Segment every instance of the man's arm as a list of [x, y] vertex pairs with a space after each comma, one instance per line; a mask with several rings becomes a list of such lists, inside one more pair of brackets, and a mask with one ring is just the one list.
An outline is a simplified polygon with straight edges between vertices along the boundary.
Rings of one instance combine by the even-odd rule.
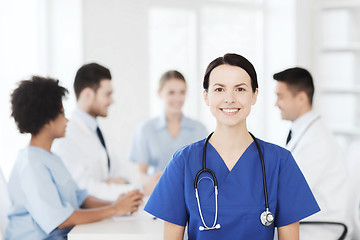
[[140, 171], [145, 174], [147, 174], [148, 169], [148, 165], [150, 164], [146, 163], [144, 163], [140, 162], [136, 164], [138, 165]]

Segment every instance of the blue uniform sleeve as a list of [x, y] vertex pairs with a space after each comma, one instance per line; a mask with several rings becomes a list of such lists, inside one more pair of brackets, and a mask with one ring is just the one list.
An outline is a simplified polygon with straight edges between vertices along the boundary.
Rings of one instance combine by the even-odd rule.
[[38, 164], [35, 164], [26, 166], [21, 172], [21, 186], [24, 192], [27, 204], [26, 207], [33, 218], [46, 233], [48, 234], [56, 228], [72, 214], [74, 210], [70, 203], [62, 203], [55, 184], [48, 169], [44, 165]]
[[88, 196], [89, 196], [87, 190], [83, 189], [79, 189], [79, 187], [76, 191], [76, 195], [78, 204], [79, 204], [79, 209], [83, 203]]
[[135, 162], [148, 163], [150, 162], [149, 157], [149, 151], [147, 142], [147, 138], [145, 132], [144, 125], [140, 125], [136, 130], [134, 138], [130, 147], [128, 158], [131, 162]]
[[278, 198], [276, 214], [275, 221], [275, 227], [281, 227], [296, 222], [313, 214], [321, 210], [320, 209], [304, 177], [302, 173], [290, 152], [289, 152], [287, 158], [282, 159], [279, 175]]
[[187, 222], [188, 218], [185, 201], [184, 190], [184, 159], [181, 150], [175, 153], [173, 158], [163, 173], [159, 181], [149, 199], [144, 209], [144, 210], [153, 215], [165, 221], [173, 223], [181, 226], [185, 226]]

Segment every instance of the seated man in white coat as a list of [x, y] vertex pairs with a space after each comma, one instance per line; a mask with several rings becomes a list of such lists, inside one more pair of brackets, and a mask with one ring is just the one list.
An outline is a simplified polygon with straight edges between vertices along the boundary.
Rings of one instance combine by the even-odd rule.
[[[277, 96], [276, 106], [280, 109], [282, 119], [292, 121], [292, 126], [286, 142], [287, 149], [291, 151], [296, 161], [303, 173], [321, 209], [319, 213], [312, 216], [303, 221], [323, 221], [339, 222], [348, 225], [346, 213], [346, 207], [348, 194], [347, 173], [346, 164], [340, 148], [333, 134], [326, 126], [322, 118], [313, 110], [312, 106], [314, 91], [314, 85], [311, 75], [307, 70], [300, 68], [291, 68], [275, 74], [273, 77], [277, 82], [276, 92]], [[300, 230], [300, 239], [338, 239], [342, 231], [342, 227], [335, 227], [332, 225], [313, 225], [309, 226], [301, 225]]]
[[[63, 161], [70, 172], [73, 178], [81, 188], [87, 189], [90, 194], [103, 199], [112, 200], [116, 199], [119, 193], [124, 193], [135, 188], [133, 185], [127, 183], [126, 179], [119, 175], [125, 170], [121, 169], [120, 162], [115, 159], [107, 145], [103, 135], [98, 125], [97, 117], [107, 117], [108, 113], [108, 108], [113, 102], [112, 94], [111, 75], [108, 69], [96, 63], [91, 63], [83, 66], [77, 72], [74, 83], [74, 88], [77, 100], [77, 108], [72, 115], [67, 125], [65, 138], [57, 140], [52, 149]], [[156, 183], [156, 179], [154, 178], [146, 184], [143, 189], [145, 193], [150, 193]]]

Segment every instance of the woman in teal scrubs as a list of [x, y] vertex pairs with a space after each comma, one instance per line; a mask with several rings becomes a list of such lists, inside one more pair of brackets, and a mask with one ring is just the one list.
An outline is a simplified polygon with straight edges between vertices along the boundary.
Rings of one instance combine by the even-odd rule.
[[153, 173], [162, 172], [177, 149], [206, 137], [208, 133], [203, 124], [184, 115], [182, 111], [186, 96], [187, 85], [184, 76], [179, 72], [175, 70], [171, 70], [164, 73], [160, 78], [158, 94], [164, 104], [164, 112], [159, 116], [145, 121], [137, 128], [136, 133], [131, 146], [128, 158], [133, 162], [137, 163], [140, 169], [143, 173], [152, 175]]
[[28, 240], [43, 239], [60, 240], [67, 239], [67, 234], [74, 225], [93, 222], [117, 215], [124, 215], [136, 212], [143, 196], [136, 190], [121, 196], [114, 202], [104, 201], [89, 195], [86, 190], [80, 189], [76, 184], [60, 158], [50, 151], [54, 139], [64, 137], [67, 120], [64, 115], [62, 99], [68, 91], [59, 85], [57, 80], [35, 76], [28, 80], [23, 80], [11, 95], [12, 115], [21, 133], [31, 133], [31, 139], [29, 145], [21, 151], [14, 165], [8, 184], [9, 194], [12, 204], [12, 208], [9, 215], [9, 221], [5, 235], [5, 240]]
[[[214, 190], [214, 178], [207, 172], [201, 174], [197, 182], [198, 186], [199, 202], [197, 200], [194, 185], [196, 175], [203, 167], [203, 151], [205, 139], [187, 146], [177, 151], [161, 177], [145, 208], [146, 211], [165, 221], [165, 239], [182, 239], [185, 227], [188, 223], [188, 235], [190, 239], [273, 239], [275, 226], [277, 227], [279, 239], [285, 240], [299, 239], [299, 220], [316, 213], [320, 210], [303, 175], [294, 160], [290, 152], [276, 145], [257, 139], [257, 144], [247, 130], [246, 121], [252, 106], [256, 103], [258, 92], [257, 76], [253, 65], [245, 58], [236, 54], [227, 54], [216, 59], [210, 63], [206, 71], [203, 84], [204, 88], [204, 98], [217, 122], [217, 126], [206, 147], [206, 168], [212, 170], [217, 180], [218, 196]], [[260, 218], [265, 209], [265, 196], [268, 196], [268, 206], [275, 220], [267, 226], [263, 224]], [[263, 175], [260, 157], [260, 150], [263, 157], [265, 167]], [[265, 174], [266, 180], [267, 195], [264, 192], [263, 178]]]

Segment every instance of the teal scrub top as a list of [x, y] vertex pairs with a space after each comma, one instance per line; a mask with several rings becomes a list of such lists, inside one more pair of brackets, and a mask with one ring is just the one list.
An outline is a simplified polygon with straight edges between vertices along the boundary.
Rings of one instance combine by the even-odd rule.
[[8, 185], [8, 189], [12, 205], [11, 211], [8, 217], [9, 221], [5, 236], [5, 240], [15, 240], [56, 239], [66, 239], [66, 236], [70, 229], [56, 229], [60, 224], [70, 217], [74, 210], [79, 209], [82, 204], [88, 195], [86, 191], [79, 189], [59, 157], [40, 148], [32, 146], [29, 146], [20, 152], [12, 171]]
[[[264, 158], [270, 211], [275, 215], [275, 222], [269, 226], [262, 225], [260, 218], [261, 213], [265, 210], [265, 203], [261, 162], [255, 142], [252, 142], [230, 171], [214, 147], [209, 143], [207, 147], [207, 157], [206, 166], [214, 172], [218, 182], [218, 218], [217, 223], [221, 225], [221, 229], [199, 231], [199, 227], [203, 225], [199, 213], [197, 202], [195, 197], [194, 180], [196, 175], [202, 168], [202, 155], [205, 139], [185, 147], [176, 152], [160, 179], [145, 207], [145, 211], [163, 220], [182, 226], [188, 225], [188, 233], [189, 239], [253, 239], [272, 240], [274, 236], [274, 228], [284, 226], [296, 222], [313, 214], [320, 210], [318, 205], [303, 175], [289, 151], [273, 144], [258, 140]], [[212, 227], [215, 214], [215, 204], [214, 189], [210, 174], [202, 173], [198, 187], [202, 212], [206, 224]]]
[[159, 117], [151, 119], [143, 123], [138, 127], [130, 149], [128, 157], [130, 161], [138, 163], [146, 163], [153, 168], [155, 172], [163, 171], [175, 152], [179, 149], [193, 142], [200, 140], [207, 136], [208, 132], [203, 124], [199, 122], [186, 117], [187, 116], [182, 115], [181, 124], [181, 129], [179, 135], [174, 139], [168, 132], [165, 114]]

